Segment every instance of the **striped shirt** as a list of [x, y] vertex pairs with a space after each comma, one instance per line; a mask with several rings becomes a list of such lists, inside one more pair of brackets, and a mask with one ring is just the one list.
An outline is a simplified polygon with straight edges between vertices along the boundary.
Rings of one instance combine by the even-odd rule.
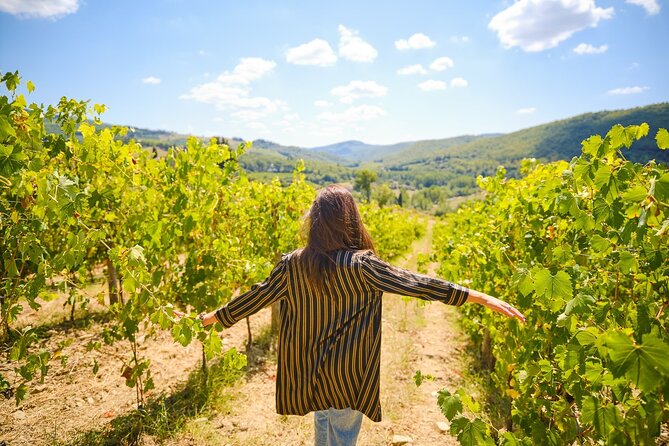
[[405, 295], [452, 305], [462, 305], [467, 299], [469, 292], [467, 288], [442, 280], [395, 267], [381, 260], [370, 251], [352, 251], [340, 250], [335, 255], [336, 266], [333, 274], [325, 283], [323, 292], [317, 291], [312, 287], [294, 253], [284, 255], [265, 281], [256, 285], [215, 312], [216, 318], [226, 328], [276, 302], [280, 301], [280, 320], [276, 390], [276, 409], [279, 414], [303, 415], [318, 410], [351, 408], [360, 411], [373, 421], [381, 421], [380, 387], [381, 315], [381, 299], [383, 292]]

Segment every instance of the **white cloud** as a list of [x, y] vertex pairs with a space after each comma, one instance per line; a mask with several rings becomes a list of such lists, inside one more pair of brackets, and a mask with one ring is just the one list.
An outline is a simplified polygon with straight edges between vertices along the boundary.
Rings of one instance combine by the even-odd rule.
[[607, 94], [612, 95], [619, 95], [638, 94], [650, 89], [646, 86], [634, 86], [632, 87], [625, 87], [612, 89], [607, 92]]
[[78, 10], [79, 4], [79, 0], [0, 0], [0, 11], [14, 15], [23, 16], [29, 18], [59, 18], [68, 14], [73, 14]]
[[387, 88], [378, 84], [373, 81], [367, 81], [353, 80], [348, 85], [336, 87], [331, 90], [332, 95], [340, 98], [340, 101], [344, 103], [351, 103], [355, 100], [362, 97], [379, 97], [387, 95]]
[[459, 77], [458, 77], [451, 79], [450, 85], [451, 87], [456, 88], [463, 88], [468, 86], [468, 81], [463, 78]]
[[332, 105], [329, 101], [323, 100], [317, 100], [314, 102], [314, 106], [321, 108], [326, 108], [331, 106]]
[[442, 81], [433, 80], [430, 80], [420, 83], [417, 85], [421, 90], [426, 91], [443, 90], [447, 88], [447, 87], [446, 83]]
[[600, 54], [606, 52], [608, 49], [608, 45], [603, 45], [596, 47], [590, 44], [581, 43], [573, 49], [573, 52], [579, 55], [590, 54]]
[[400, 50], [417, 49], [429, 48], [433, 47], [437, 44], [433, 41], [426, 35], [422, 33], [417, 33], [406, 39], [400, 39], [395, 41], [395, 45], [396, 49]]
[[306, 65], [329, 66], [335, 64], [337, 60], [337, 56], [336, 56], [328, 42], [321, 39], [315, 39], [309, 42], [290, 49], [286, 54], [286, 58], [287, 62], [299, 65]]
[[625, 0], [626, 3], [637, 5], [643, 7], [648, 15], [657, 15], [660, 11], [660, 6], [656, 0]]
[[517, 46], [528, 52], [536, 52], [555, 47], [576, 32], [589, 27], [596, 27], [600, 21], [612, 18], [614, 14], [614, 7], [606, 8], [597, 7], [594, 0], [518, 0], [511, 6], [494, 16], [488, 25], [490, 29], [496, 32], [499, 40], [506, 49]]
[[142, 83], [147, 84], [152, 84], [154, 85], [159, 84], [161, 83], [161, 79], [157, 77], [153, 76], [149, 76], [147, 77], [142, 79]]
[[471, 39], [467, 36], [453, 36], [449, 39], [452, 43], [461, 44], [468, 43], [470, 40]]
[[433, 61], [431, 65], [430, 66], [431, 69], [435, 71], [442, 71], [453, 67], [454, 65], [453, 60], [448, 57], [440, 57]]
[[276, 67], [276, 62], [255, 57], [251, 57], [249, 58], [242, 58], [239, 64], [234, 68], [232, 72], [227, 71], [217, 77], [217, 81], [223, 84], [230, 85], [246, 85], [253, 81], [261, 78], [262, 76], [271, 71]]
[[275, 62], [257, 58], [243, 58], [237, 66], [231, 71], [226, 71], [218, 76], [216, 80], [195, 86], [187, 93], [180, 96], [181, 99], [190, 100], [214, 105], [219, 109], [231, 109], [236, 118], [246, 120], [255, 120], [287, 107], [284, 102], [263, 97], [253, 97], [249, 85], [252, 81], [258, 80], [276, 66]]
[[251, 122], [246, 124], [246, 127], [251, 129], [258, 130], [264, 130], [267, 128], [266, 125], [263, 124], [258, 122]]
[[354, 123], [378, 118], [387, 114], [381, 107], [369, 105], [358, 105], [360, 106], [351, 107], [340, 113], [328, 112], [324, 112], [318, 115], [318, 119], [323, 121], [343, 123]]
[[359, 62], [372, 62], [377, 57], [378, 53], [376, 49], [371, 45], [358, 36], [358, 32], [354, 30], [349, 29], [340, 24], [338, 29], [340, 34], [339, 47], [339, 56], [352, 61]]
[[535, 113], [537, 109], [534, 107], [527, 107], [525, 108], [521, 108], [517, 110], [516, 111], [517, 114], [531, 114]]
[[400, 68], [397, 72], [398, 75], [410, 75], [417, 74], [424, 75], [428, 73], [426, 69], [420, 64], [414, 64], [416, 65], [405, 66], [407, 67]]
[[233, 117], [246, 122], [251, 121], [255, 121], [259, 119], [264, 118], [267, 114], [265, 110], [244, 109], [231, 113]]

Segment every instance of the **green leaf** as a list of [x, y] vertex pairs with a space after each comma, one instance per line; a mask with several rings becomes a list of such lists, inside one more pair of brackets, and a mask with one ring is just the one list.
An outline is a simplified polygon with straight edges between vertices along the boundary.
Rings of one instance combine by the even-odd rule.
[[222, 343], [221, 339], [216, 331], [210, 330], [206, 339], [203, 344], [205, 355], [208, 360], [216, 356], [220, 355], [222, 348]]
[[603, 403], [592, 396], [586, 396], [583, 400], [581, 411], [581, 421], [585, 424], [592, 425], [600, 435], [605, 436], [621, 424], [622, 418], [618, 409], [612, 404], [607, 404]]
[[657, 388], [662, 382], [662, 376], [669, 376], [669, 345], [652, 333], [644, 334], [641, 345], [636, 344], [629, 336], [621, 332], [613, 332], [608, 334], [605, 344], [608, 349], [614, 376], [626, 376], [642, 391], [650, 392]]
[[27, 89], [29, 93], [31, 93], [35, 90], [35, 86], [33, 82], [31, 81], [27, 81], [26, 86]]
[[564, 311], [565, 317], [573, 313], [580, 314], [584, 312], [588, 307], [596, 301], [594, 297], [586, 294], [579, 294], [569, 301], [566, 306]]
[[634, 185], [622, 194], [622, 200], [628, 202], [638, 202], [644, 200], [648, 194], [648, 192], [643, 186], [639, 185]]
[[582, 142], [582, 152], [592, 156], [596, 156], [598, 151], [603, 143], [604, 142], [603, 138], [599, 135], [593, 135], [587, 139]]
[[595, 171], [595, 175], [593, 181], [597, 188], [601, 189], [607, 185], [610, 181], [612, 176], [612, 172], [610, 166], [603, 164]]
[[512, 281], [517, 285], [518, 289], [522, 294], [526, 296], [531, 293], [534, 289], [533, 281], [531, 274], [529, 270], [525, 268], [521, 268], [516, 271], [512, 277]]
[[647, 135], [649, 129], [648, 124], [645, 123], [640, 126], [632, 125], [625, 127], [619, 124], [615, 125], [607, 134], [607, 138], [610, 142], [611, 148], [615, 150], [624, 146], [629, 149], [633, 142]]
[[475, 446], [488, 445], [493, 446], [496, 444], [489, 433], [489, 428], [481, 419], [477, 418], [473, 421], [461, 416], [451, 422], [451, 433], [455, 433], [460, 444], [464, 446]]
[[129, 249], [128, 260], [128, 265], [134, 267], [144, 266], [146, 261], [144, 255], [144, 249], [141, 245], [136, 245]]
[[540, 296], [545, 296], [549, 299], [561, 299], [565, 300], [572, 297], [572, 289], [571, 280], [568, 274], [563, 271], [559, 271], [553, 276], [548, 269], [539, 269], [535, 275], [534, 284], [536, 293]]
[[15, 73], [8, 72], [4, 74], [1, 81], [5, 83], [8, 90], [13, 92], [20, 83], [20, 79], [18, 71], [13, 72]]
[[458, 388], [457, 393], [460, 397], [464, 407], [467, 410], [474, 413], [478, 413], [480, 410], [480, 405], [473, 399], [471, 395], [462, 388]]
[[22, 401], [26, 399], [27, 395], [27, 391], [28, 389], [25, 383], [21, 383], [17, 388], [15, 392], [15, 401], [17, 406], [21, 401]]
[[631, 272], [638, 272], [638, 263], [634, 255], [626, 251], [622, 251], [624, 252], [620, 252], [620, 257], [618, 265], [622, 273], [627, 274]]
[[655, 180], [654, 185], [654, 192], [653, 194], [656, 199], [663, 202], [669, 202], [669, 173], [665, 173], [665, 174]]
[[193, 337], [193, 330], [191, 326], [192, 322], [185, 318], [183, 318], [178, 323], [173, 326], [172, 331], [172, 335], [175, 340], [185, 347], [185, 346], [189, 345]]
[[609, 240], [597, 234], [591, 238], [590, 243], [592, 248], [598, 253], [602, 253], [608, 250], [612, 246]]
[[5, 116], [0, 116], [0, 140], [4, 140], [9, 136], [15, 137], [16, 135], [15, 131], [14, 129], [6, 118]]
[[596, 327], [589, 327], [579, 331], [575, 336], [580, 345], [587, 346], [594, 345], [598, 338], [598, 333]]
[[631, 131], [635, 131], [635, 135], [634, 135], [636, 140], [640, 139], [648, 135], [650, 128], [648, 124], [646, 123], [642, 123], [641, 125], [637, 126], [629, 126], [631, 127]]
[[581, 212], [575, 220], [574, 224], [576, 229], [580, 231], [591, 231], [595, 226], [595, 220], [589, 214], [585, 212]]
[[669, 132], [664, 128], [660, 128], [657, 133], [655, 139], [659, 148], [663, 150], [669, 149]]
[[438, 393], [437, 403], [441, 410], [444, 416], [448, 419], [452, 421], [454, 417], [458, 414], [462, 412], [463, 408], [462, 402], [459, 394], [451, 394], [447, 389], [441, 389]]

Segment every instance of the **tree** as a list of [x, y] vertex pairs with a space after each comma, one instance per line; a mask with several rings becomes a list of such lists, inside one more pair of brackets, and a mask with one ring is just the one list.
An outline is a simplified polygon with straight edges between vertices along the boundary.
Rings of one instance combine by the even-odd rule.
[[390, 204], [394, 204], [395, 200], [395, 195], [391, 188], [390, 188], [388, 184], [384, 183], [375, 188], [374, 197], [380, 207], [384, 207], [386, 205]]
[[354, 185], [354, 189], [364, 193], [366, 197], [366, 201], [369, 202], [371, 201], [371, 189], [372, 185], [377, 179], [377, 175], [375, 171], [364, 169], [357, 172], [355, 179]]
[[396, 199], [397, 204], [401, 207], [408, 206], [410, 205], [410, 199], [406, 189], [402, 188], [401, 188], [399, 193]]

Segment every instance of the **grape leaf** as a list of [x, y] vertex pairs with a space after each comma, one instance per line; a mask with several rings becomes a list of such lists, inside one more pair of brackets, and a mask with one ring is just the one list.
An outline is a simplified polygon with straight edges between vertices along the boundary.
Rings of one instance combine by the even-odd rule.
[[622, 418], [618, 409], [612, 404], [603, 404], [592, 396], [586, 396], [583, 400], [581, 412], [581, 421], [585, 424], [591, 424], [599, 434], [604, 436], [620, 425]]
[[494, 446], [495, 444], [494, 440], [490, 437], [488, 427], [481, 419], [477, 418], [473, 421], [471, 421], [465, 417], [459, 417], [451, 422], [451, 433], [457, 433], [457, 438], [461, 445], [466, 446], [474, 446], [489, 445]]
[[669, 149], [669, 132], [664, 128], [660, 128], [657, 133], [655, 139], [659, 148], [663, 150]]
[[438, 392], [438, 396], [437, 403], [446, 418], [452, 421], [455, 416], [463, 411], [463, 407], [460, 395], [456, 394], [451, 394], [447, 389], [443, 389]]
[[657, 388], [662, 381], [662, 376], [669, 376], [669, 345], [652, 333], [645, 334], [640, 345], [635, 343], [629, 336], [621, 332], [610, 332], [607, 337], [605, 343], [608, 350], [614, 376], [627, 376], [641, 391], [650, 392]]
[[534, 282], [535, 290], [539, 296], [545, 296], [550, 299], [566, 299], [571, 297], [572, 293], [572, 287], [569, 275], [563, 271], [559, 271], [553, 276], [548, 269], [539, 269], [535, 275]]
[[666, 173], [659, 178], [655, 179], [654, 190], [654, 197], [658, 200], [664, 202], [669, 201], [669, 173]]

